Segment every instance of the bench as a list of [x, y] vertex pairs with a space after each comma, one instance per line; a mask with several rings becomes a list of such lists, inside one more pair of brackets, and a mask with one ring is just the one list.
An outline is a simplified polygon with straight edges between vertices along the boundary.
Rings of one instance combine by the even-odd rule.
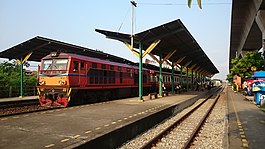
[[158, 99], [157, 93], [155, 92], [153, 93], [149, 93], [149, 96], [148, 94], [150, 101], [154, 95], [155, 100], [157, 97]]

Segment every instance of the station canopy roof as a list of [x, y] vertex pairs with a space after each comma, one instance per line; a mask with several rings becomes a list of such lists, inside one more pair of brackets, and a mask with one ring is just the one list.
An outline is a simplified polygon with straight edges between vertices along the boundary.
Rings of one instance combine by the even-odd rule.
[[102, 59], [113, 61], [115, 62], [126, 63], [134, 63], [130, 61], [113, 55], [102, 52], [103, 51], [94, 50], [71, 44], [42, 37], [38, 36], [35, 37], [17, 45], [1, 52], [0, 53], [0, 58], [6, 58], [10, 60], [13, 59], [17, 59], [24, 58], [28, 53], [33, 52], [31, 56], [29, 57], [28, 61], [33, 61], [40, 62], [41, 59], [52, 52], [61, 52], [72, 53]]
[[[162, 56], [164, 59], [170, 52], [175, 51], [175, 52], [168, 61], [178, 62], [181, 65], [186, 67], [191, 68], [208, 76], [211, 76], [219, 72], [217, 69], [196, 41], [183, 24], [180, 19], [173, 21], [153, 28], [136, 34], [134, 36], [134, 48], [139, 48], [139, 43], [142, 43], [143, 49], [147, 49], [149, 45], [151, 45], [155, 40], [160, 40], [160, 42], [151, 52], [153, 55]], [[96, 32], [103, 34], [108, 38], [118, 40], [122, 42], [131, 43], [131, 35], [122, 33], [104, 30], [96, 29]]]

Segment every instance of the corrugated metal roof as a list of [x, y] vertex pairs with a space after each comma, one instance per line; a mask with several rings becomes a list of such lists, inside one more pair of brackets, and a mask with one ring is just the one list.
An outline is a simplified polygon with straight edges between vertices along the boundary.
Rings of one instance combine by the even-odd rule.
[[[205, 74], [210, 76], [220, 72], [217, 69], [199, 45], [180, 20], [179, 19], [153, 28], [136, 34], [134, 36], [134, 48], [138, 48], [140, 41], [143, 46], [143, 49], [145, 49], [156, 40], [162, 40], [155, 48], [151, 53], [155, 55], [164, 57], [173, 50], [177, 50], [172, 56], [174, 62], [184, 57], [186, 58], [178, 64], [183, 65], [189, 67], [189, 68], [193, 66]], [[100, 33], [105, 35], [106, 37], [124, 42], [130, 43], [131, 34], [127, 34], [109, 31], [98, 29], [95, 30]]]
[[28, 60], [31, 61], [36, 61], [38, 62], [44, 57], [52, 52], [62, 52], [78, 54], [86, 56], [88, 56], [96, 58], [105, 59], [116, 62], [125, 63], [129, 64], [130, 63], [134, 63], [130, 61], [104, 52], [78, 46], [72, 44], [66, 43], [59, 41], [42, 37], [38, 36], [17, 45], [1, 52], [0, 53], [0, 58], [17, 59], [24, 58], [28, 53], [33, 52], [31, 56], [30, 56]]

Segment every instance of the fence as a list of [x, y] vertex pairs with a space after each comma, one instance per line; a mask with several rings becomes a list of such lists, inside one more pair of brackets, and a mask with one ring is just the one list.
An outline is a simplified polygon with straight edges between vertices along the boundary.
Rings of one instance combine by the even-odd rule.
[[[20, 96], [20, 87], [18, 86], [0, 86], [0, 98], [16, 97]], [[36, 96], [37, 92], [36, 90], [36, 86], [24, 86], [23, 89], [23, 96]]]

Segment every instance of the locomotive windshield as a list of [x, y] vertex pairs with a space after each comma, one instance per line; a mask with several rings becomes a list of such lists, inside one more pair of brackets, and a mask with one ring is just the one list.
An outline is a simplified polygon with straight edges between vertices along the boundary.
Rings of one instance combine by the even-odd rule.
[[43, 60], [42, 69], [43, 70], [65, 70], [67, 69], [67, 65], [68, 59], [50, 59], [46, 60]]

